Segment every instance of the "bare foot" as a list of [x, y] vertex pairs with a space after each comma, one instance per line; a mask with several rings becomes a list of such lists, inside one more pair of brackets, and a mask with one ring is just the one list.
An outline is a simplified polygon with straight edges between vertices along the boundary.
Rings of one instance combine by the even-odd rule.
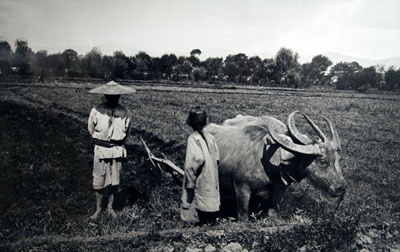
[[101, 211], [96, 211], [93, 215], [89, 217], [92, 221], [93, 220], [97, 219]]
[[117, 216], [117, 215], [113, 209], [109, 208], [108, 211], [109, 215], [110, 215], [114, 218], [118, 217]]

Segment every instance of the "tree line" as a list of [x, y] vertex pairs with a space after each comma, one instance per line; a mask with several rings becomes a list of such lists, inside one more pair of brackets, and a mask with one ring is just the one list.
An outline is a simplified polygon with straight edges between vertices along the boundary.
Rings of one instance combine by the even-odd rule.
[[400, 69], [390, 68], [386, 70], [382, 67], [374, 66], [364, 68], [356, 62], [341, 62], [334, 65], [327, 56], [319, 55], [312, 58], [311, 62], [302, 64], [298, 63], [299, 55], [288, 48], [282, 48], [276, 53], [275, 57], [262, 59], [257, 56], [250, 57], [243, 53], [229, 55], [224, 59], [220, 57], [210, 57], [203, 61], [199, 59], [201, 49], [193, 49], [188, 56], [177, 56], [173, 54], [165, 54], [160, 57], [153, 57], [142, 51], [133, 56], [127, 56], [121, 51], [115, 51], [112, 56], [102, 54], [96, 47], [84, 55], [79, 55], [74, 49], [66, 49], [61, 53], [49, 54], [44, 50], [33, 52], [26, 40], [16, 40], [14, 52], [7, 41], [0, 41], [0, 78], [15, 76], [40, 79], [57, 77], [68, 78], [95, 78], [121, 80], [155, 80], [225, 83], [279, 87], [331, 87], [344, 90], [357, 90], [361, 91], [371, 88], [394, 90], [400, 89]]

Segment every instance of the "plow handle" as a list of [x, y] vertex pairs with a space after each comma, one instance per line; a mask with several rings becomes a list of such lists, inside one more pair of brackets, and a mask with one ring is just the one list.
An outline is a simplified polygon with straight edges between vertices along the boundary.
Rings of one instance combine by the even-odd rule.
[[158, 158], [156, 157], [152, 157], [153, 161], [155, 161], [159, 163], [162, 163], [170, 167], [175, 171], [182, 176], [184, 176], [184, 172], [181, 168], [177, 166], [171, 161], [165, 158], [165, 159]]
[[[159, 164], [160, 163], [164, 164], [168, 166], [176, 172], [182, 176], [184, 176], [184, 172], [181, 168], [177, 166], [171, 161], [166, 158], [164, 154], [163, 155], [164, 158], [163, 159], [155, 157], [148, 147], [144, 140], [139, 136], [144, 146], [147, 153], [148, 157], [150, 161], [154, 167], [158, 167], [162, 172], [162, 170]], [[155, 163], [156, 162], [158, 163]]]

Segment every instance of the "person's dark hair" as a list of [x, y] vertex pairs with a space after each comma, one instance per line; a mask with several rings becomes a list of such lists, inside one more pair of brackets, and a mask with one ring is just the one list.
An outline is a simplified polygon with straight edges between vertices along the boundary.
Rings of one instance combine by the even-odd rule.
[[194, 107], [190, 110], [189, 115], [187, 120], [187, 124], [193, 128], [194, 130], [201, 131], [207, 123], [207, 115], [206, 111], [202, 109], [198, 106]]
[[106, 100], [107, 105], [110, 107], [116, 107], [118, 105], [120, 97], [120, 95], [106, 95], [108, 94], [104, 95]]

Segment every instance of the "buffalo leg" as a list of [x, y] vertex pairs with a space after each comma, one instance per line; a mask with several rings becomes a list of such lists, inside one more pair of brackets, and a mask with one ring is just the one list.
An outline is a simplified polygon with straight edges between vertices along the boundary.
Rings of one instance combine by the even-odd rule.
[[281, 200], [282, 200], [286, 187], [287, 186], [279, 185], [274, 185], [270, 201], [270, 207], [268, 210], [268, 216], [273, 217], [277, 217], [278, 215], [278, 205]]
[[235, 185], [236, 201], [237, 205], [238, 217], [239, 220], [247, 220], [249, 216], [249, 204], [251, 192], [249, 188], [247, 186], [239, 185]]

